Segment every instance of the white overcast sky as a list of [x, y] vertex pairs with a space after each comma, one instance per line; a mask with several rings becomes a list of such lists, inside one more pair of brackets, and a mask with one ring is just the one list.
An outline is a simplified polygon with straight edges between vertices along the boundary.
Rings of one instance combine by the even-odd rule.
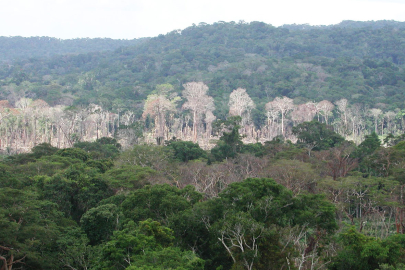
[[405, 21], [405, 0], [258, 0], [157, 0], [0, 0], [0, 36], [47, 36], [68, 39], [73, 38], [94, 37], [121, 39], [130, 39], [144, 37], [151, 37], [167, 33], [176, 29], [182, 29], [201, 22], [210, 23], [221, 21], [260, 21], [277, 26], [285, 24], [297, 24], [326, 25], [339, 23], [343, 20], [367, 21], [374, 20], [388, 20]]

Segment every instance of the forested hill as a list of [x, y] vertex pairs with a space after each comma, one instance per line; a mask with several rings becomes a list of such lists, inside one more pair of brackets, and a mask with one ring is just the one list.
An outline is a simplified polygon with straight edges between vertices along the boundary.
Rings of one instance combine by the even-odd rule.
[[122, 40], [116, 40], [108, 38], [98, 38], [92, 39], [88, 38], [68, 39], [64, 40], [50, 37], [23, 37], [19, 36], [13, 37], [8, 37], [0, 36], [0, 61], [7, 61], [28, 58], [40, 58], [49, 57], [57, 55], [70, 54], [76, 54], [112, 50], [122, 47], [133, 46], [144, 39]]
[[307, 24], [294, 24], [284, 25], [281, 27], [293, 30], [301, 30], [320, 29], [343, 28], [363, 28], [378, 29], [390, 27], [397, 28], [405, 28], [405, 23], [391, 20], [369, 21], [363, 22], [365, 21], [359, 21], [345, 20], [338, 24], [334, 25], [315, 25], [315, 26]]
[[70, 54], [6, 61], [0, 67], [0, 269], [106, 269], [129, 270], [139, 269], [226, 270], [238, 269], [405, 270], [405, 81], [405, 31], [398, 22], [346, 22], [330, 27], [285, 26], [277, 28], [261, 23], [217, 23], [212, 25], [200, 24], [143, 41], [135, 46], [83, 54]]
[[[9, 62], [3, 62], [0, 67], [0, 100], [7, 100], [5, 108], [29, 107], [29, 100], [52, 107], [62, 105], [77, 109], [76, 114], [95, 108], [90, 114], [101, 113], [106, 129], [105, 134], [115, 130], [123, 123], [139, 123], [144, 135], [149, 133], [150, 140], [157, 137], [169, 139], [173, 136], [190, 139], [192, 126], [194, 141], [204, 134], [207, 144], [212, 133], [210, 121], [226, 119], [229, 115], [236, 114], [242, 117], [244, 124], [253, 125], [244, 131], [252, 139], [267, 140], [279, 135], [290, 136], [292, 126], [314, 117], [334, 127], [341, 135], [358, 143], [374, 130], [381, 135], [402, 133], [405, 129], [405, 32], [404, 23], [390, 21], [368, 22], [356, 22], [346, 21], [337, 25], [321, 27], [291, 26], [276, 27], [260, 22], [219, 22], [212, 24], [203, 23], [152, 38], [145, 39], [133, 46], [121, 47], [113, 51], [100, 51], [82, 54], [66, 54], [43, 58], [30, 58]], [[214, 99], [209, 110], [199, 112], [200, 119], [194, 118], [184, 95], [185, 85], [190, 82], [199, 82], [203, 90], [208, 85], [207, 100]], [[248, 110], [236, 112], [230, 109], [231, 93], [238, 89], [251, 100]], [[153, 104], [153, 94], [161, 95], [170, 112], [159, 117], [161, 123], [156, 122], [155, 111], [152, 107], [148, 109], [144, 104]], [[78, 128], [74, 129], [66, 124], [65, 136], [70, 140], [79, 134], [80, 121], [61, 107], [55, 109], [60, 114], [65, 113], [66, 119], [75, 120]], [[272, 116], [273, 100], [280, 97], [287, 97], [282, 101], [293, 103], [290, 110], [285, 112], [275, 111]], [[59, 118], [52, 114], [53, 119], [46, 122], [56, 126], [61, 124]], [[16, 120], [4, 132], [21, 129]], [[89, 130], [87, 136], [95, 139], [97, 134]], [[39, 129], [34, 118], [32, 130]], [[322, 105], [328, 104], [328, 109], [321, 109]], [[43, 128], [44, 134], [51, 129]], [[21, 133], [15, 133], [28, 135], [28, 130]], [[88, 137], [80, 135], [80, 140]], [[168, 96], [167, 88], [172, 92]], [[9, 139], [10, 144], [16, 140]], [[117, 117], [112, 120], [111, 114]], [[174, 101], [170, 105], [167, 100]], [[99, 132], [97, 124], [94, 128]]]
[[[361, 102], [372, 106], [377, 103], [383, 103], [394, 108], [403, 108], [405, 98], [402, 66], [405, 62], [405, 30], [402, 23], [392, 23], [382, 27], [372, 27], [374, 23], [381, 26], [381, 22], [364, 22], [364, 27], [359, 27], [362, 23], [343, 23], [335, 27], [293, 31], [283, 27], [277, 28], [261, 22], [243, 23], [232, 23], [219, 22], [211, 25], [202, 23], [147, 40], [135, 46], [110, 52], [55, 56], [46, 60], [28, 59], [2, 65], [0, 71], [3, 86], [25, 82], [25, 93], [28, 97], [41, 98], [51, 104], [64, 103], [63, 96], [67, 94], [74, 97], [75, 104], [98, 103], [109, 109], [113, 107], [112, 101], [123, 102], [129, 107], [145, 98], [157, 84], [171, 83], [178, 91], [182, 91], [182, 84], [189, 81], [203, 81], [210, 87], [210, 93], [218, 105], [227, 103], [226, 96], [234, 89], [241, 87], [246, 88], [250, 96], [257, 102], [280, 96], [318, 101], [324, 99], [335, 101], [342, 98], [347, 98], [351, 104]], [[228, 109], [224, 105], [216, 110], [215, 114], [223, 118]], [[3, 87], [2, 98], [6, 98], [9, 94]], [[347, 24], [354, 27], [342, 27]], [[52, 82], [52, 91], [48, 86]]]

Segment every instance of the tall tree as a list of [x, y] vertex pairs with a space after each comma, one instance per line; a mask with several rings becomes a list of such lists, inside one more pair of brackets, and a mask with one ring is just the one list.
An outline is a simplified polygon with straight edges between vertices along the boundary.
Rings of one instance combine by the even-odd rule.
[[143, 118], [145, 119], [149, 115], [155, 119], [155, 137], [160, 145], [164, 138], [164, 133], [166, 124], [165, 123], [165, 117], [166, 113], [171, 111], [175, 111], [175, 104], [176, 103], [172, 102], [163, 95], [152, 94], [148, 96], [144, 106]]
[[334, 103], [337, 105], [339, 113], [340, 113], [342, 122], [343, 122], [343, 128], [341, 128], [341, 132], [340, 133], [342, 136], [345, 135], [348, 127], [347, 114], [348, 116], [348, 107], [347, 109], [348, 104], [348, 100], [346, 99], [341, 99]]
[[328, 126], [328, 119], [330, 115], [334, 108], [334, 106], [331, 102], [327, 100], [323, 100], [316, 104], [316, 108], [318, 112], [318, 114], [320, 114], [324, 117], [325, 121], [325, 122]]
[[39, 200], [38, 195], [31, 191], [27, 191], [8, 188], [0, 188], [0, 225], [1, 229], [0, 248], [0, 269], [9, 270], [22, 266], [28, 259], [32, 265], [37, 265], [37, 269], [58, 269], [56, 261], [52, 256], [52, 248], [59, 232], [57, 224], [62, 218], [61, 213], [57, 211], [56, 204], [43, 200]]
[[307, 103], [298, 105], [298, 106], [294, 107], [296, 108], [292, 111], [291, 116], [292, 120], [297, 124], [305, 122], [312, 121], [314, 117], [316, 114], [316, 107], [314, 103], [310, 102]]
[[282, 117], [281, 121], [282, 129], [282, 135], [285, 136], [284, 122], [285, 116], [288, 112], [294, 108], [293, 100], [289, 98], [284, 96], [283, 98], [276, 97], [274, 100], [266, 104], [266, 110], [268, 111], [272, 111], [270, 110], [275, 109], [279, 111]]
[[250, 122], [251, 110], [255, 108], [255, 105], [253, 101], [247, 93], [246, 94], [246, 89], [240, 88], [239, 88], [235, 90], [230, 94], [230, 99], [228, 104], [230, 109], [228, 113], [232, 116], [240, 116], [242, 119], [242, 126]]
[[311, 150], [319, 151], [320, 150], [326, 150], [333, 147], [338, 145], [344, 141], [344, 138], [338, 134], [334, 132], [331, 126], [327, 126], [326, 124], [315, 121], [306, 122], [296, 126], [292, 129], [293, 134], [297, 136], [298, 142], [305, 145], [309, 150], [309, 154]]
[[183, 95], [187, 100], [187, 102], [183, 104], [183, 109], [192, 111], [193, 117], [193, 141], [196, 142], [197, 140], [197, 126], [200, 120], [202, 115], [210, 111], [212, 112], [215, 108], [213, 98], [207, 95], [208, 86], [201, 82], [190, 82], [182, 85], [186, 89], [183, 91]]
[[370, 108], [370, 113], [374, 119], [375, 127], [375, 131], [374, 131], [377, 135], [378, 133], [378, 120], [380, 116], [382, 113], [381, 109], [373, 108], [371, 110]]

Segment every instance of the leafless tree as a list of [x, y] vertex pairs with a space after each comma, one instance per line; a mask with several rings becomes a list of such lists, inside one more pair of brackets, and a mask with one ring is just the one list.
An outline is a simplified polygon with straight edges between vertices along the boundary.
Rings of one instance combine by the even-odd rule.
[[389, 111], [384, 114], [384, 118], [386, 119], [387, 127], [387, 132], [390, 133], [394, 133], [393, 129], [393, 125], [392, 125], [394, 118], [395, 120], [396, 115], [393, 111]]
[[255, 105], [253, 101], [249, 96], [246, 91], [246, 89], [240, 88], [239, 88], [235, 90], [230, 94], [230, 99], [228, 104], [230, 109], [228, 113], [232, 116], [240, 116], [242, 119], [242, 125], [248, 124], [250, 121], [251, 110], [255, 108]]
[[157, 138], [159, 144], [162, 139], [164, 139], [165, 129], [166, 124], [165, 123], [165, 116], [167, 112], [175, 111], [175, 103], [164, 97], [166, 96], [153, 94], [154, 95], [149, 95], [145, 103], [144, 107], [143, 118], [145, 118], [149, 115], [155, 119], [155, 138]]
[[347, 105], [348, 107], [348, 103], [347, 99], [342, 99], [334, 103], [338, 106], [338, 110], [341, 116], [341, 119], [343, 123], [343, 127], [341, 127], [340, 132], [343, 137], [344, 135], [345, 137], [348, 126], [347, 116], [348, 110]]
[[331, 114], [335, 106], [329, 101], [328, 100], [324, 100], [316, 104], [317, 113], [323, 116], [325, 120], [325, 122], [328, 126], [328, 121], [329, 117]]
[[187, 102], [183, 104], [183, 109], [192, 111], [193, 117], [193, 141], [196, 142], [197, 140], [197, 126], [201, 118], [201, 116], [209, 111], [214, 111], [215, 109], [213, 98], [207, 95], [208, 87], [202, 82], [190, 82], [182, 85], [186, 89], [183, 91], [183, 95], [187, 100]]
[[272, 111], [270, 110], [275, 109], [280, 112], [281, 116], [281, 125], [282, 133], [283, 137], [285, 135], [284, 122], [285, 117], [288, 112], [294, 108], [293, 100], [289, 98], [284, 96], [283, 98], [276, 97], [274, 100], [266, 104], [266, 110], [268, 111]]
[[371, 110], [370, 108], [370, 113], [374, 119], [375, 127], [375, 133], [378, 134], [378, 120], [381, 114], [382, 114], [382, 110], [381, 109], [373, 108]]
[[205, 119], [204, 120], [206, 124], [206, 133], [207, 139], [209, 139], [211, 135], [212, 131], [212, 122], [216, 120], [216, 118], [212, 111], [207, 111], [205, 115]]
[[316, 113], [316, 107], [314, 103], [311, 102], [307, 102], [309, 103], [301, 104], [295, 107], [291, 114], [291, 118], [294, 122], [295, 124], [299, 124], [305, 122], [311, 121], [314, 117]]

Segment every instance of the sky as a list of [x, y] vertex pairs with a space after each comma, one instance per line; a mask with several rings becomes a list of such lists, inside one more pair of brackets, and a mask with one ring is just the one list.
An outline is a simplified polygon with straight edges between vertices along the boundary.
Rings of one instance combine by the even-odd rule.
[[238, 22], [242, 20], [246, 22], [259, 21], [278, 26], [285, 24], [298, 24], [325, 25], [336, 24], [344, 20], [366, 21], [377, 20], [388, 20], [405, 21], [405, 0], [251, 0], [247, 1], [235, 0], [104, 0], [0, 0], [0, 36], [46, 36], [64, 39], [81, 38], [100, 38], [129, 39], [145, 37], [152, 37], [179, 29], [181, 30], [195, 24], [202, 22], [211, 24], [220, 21], [228, 22], [233, 21]]

